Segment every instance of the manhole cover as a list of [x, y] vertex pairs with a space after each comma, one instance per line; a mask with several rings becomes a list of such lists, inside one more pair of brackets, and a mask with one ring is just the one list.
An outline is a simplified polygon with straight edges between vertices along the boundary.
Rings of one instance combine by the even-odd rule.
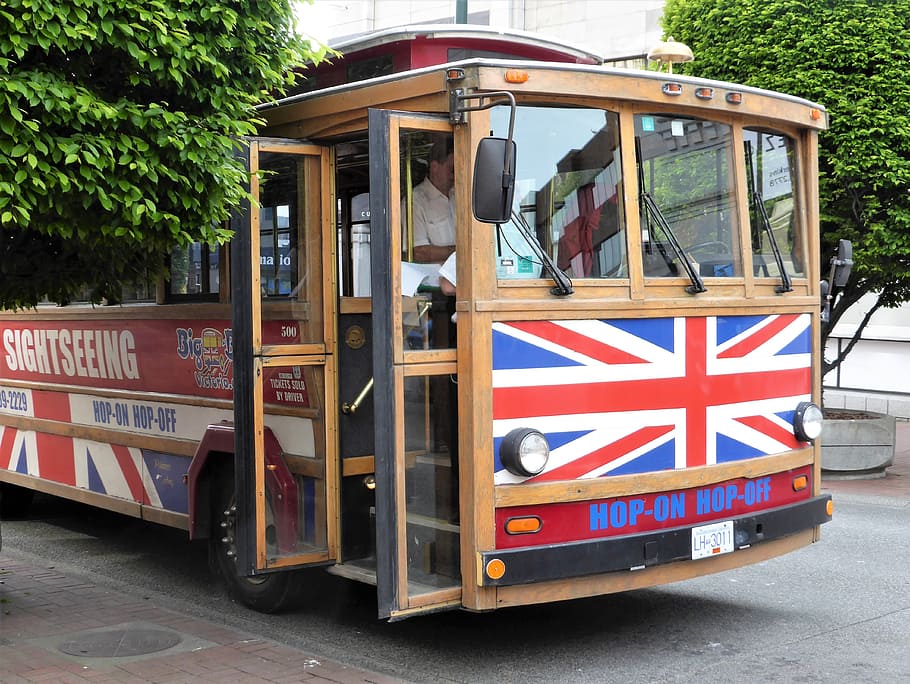
[[69, 655], [87, 657], [126, 657], [144, 655], [172, 648], [181, 642], [180, 636], [169, 631], [150, 629], [116, 629], [89, 633], [65, 642], [57, 649]]

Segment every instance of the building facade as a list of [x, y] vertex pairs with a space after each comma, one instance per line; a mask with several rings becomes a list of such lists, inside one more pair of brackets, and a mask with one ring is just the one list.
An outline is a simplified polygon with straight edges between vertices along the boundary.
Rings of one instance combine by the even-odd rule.
[[663, 37], [660, 22], [664, 0], [315, 0], [311, 6], [302, 5], [300, 11], [302, 29], [320, 40], [330, 41], [363, 32], [407, 24], [454, 23], [460, 4], [467, 5], [467, 23], [515, 29], [543, 34], [578, 46], [603, 56], [609, 61], [639, 60]]

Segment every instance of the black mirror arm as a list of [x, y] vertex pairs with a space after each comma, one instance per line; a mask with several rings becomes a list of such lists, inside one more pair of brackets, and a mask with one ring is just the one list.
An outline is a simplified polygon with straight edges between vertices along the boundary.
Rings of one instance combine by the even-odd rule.
[[[516, 108], [516, 101], [514, 95], [508, 91], [495, 91], [473, 94], [466, 94], [463, 88], [453, 88], [450, 92], [450, 122], [454, 125], [465, 123], [464, 112], [485, 110], [495, 106], [508, 103], [510, 107], [509, 123], [504, 162], [502, 181], [502, 189], [510, 188], [514, 180], [510, 172], [511, 166], [511, 156]], [[473, 105], [465, 104], [471, 100], [478, 100], [479, 104]]]

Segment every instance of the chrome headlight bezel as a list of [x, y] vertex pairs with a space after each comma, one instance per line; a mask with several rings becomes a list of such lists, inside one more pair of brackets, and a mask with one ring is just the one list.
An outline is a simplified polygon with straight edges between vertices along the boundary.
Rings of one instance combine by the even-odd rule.
[[805, 401], [799, 403], [794, 414], [793, 425], [793, 432], [797, 439], [803, 442], [807, 442], [814, 443], [817, 438], [822, 434], [823, 414], [821, 407], [810, 401]]

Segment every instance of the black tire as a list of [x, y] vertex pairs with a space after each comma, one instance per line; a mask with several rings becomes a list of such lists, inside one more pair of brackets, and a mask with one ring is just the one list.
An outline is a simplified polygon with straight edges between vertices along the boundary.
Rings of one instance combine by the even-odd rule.
[[215, 505], [212, 517], [214, 524], [210, 539], [209, 548], [213, 566], [225, 584], [229, 594], [233, 599], [259, 612], [272, 613], [288, 608], [293, 604], [300, 573], [288, 571], [283, 571], [248, 577], [238, 573], [236, 561], [236, 551], [234, 523], [236, 510], [232, 475], [221, 480], [214, 497]]
[[0, 517], [5, 519], [22, 518], [26, 517], [33, 501], [35, 492], [33, 490], [3, 482], [0, 486], [2, 493], [0, 500]]

